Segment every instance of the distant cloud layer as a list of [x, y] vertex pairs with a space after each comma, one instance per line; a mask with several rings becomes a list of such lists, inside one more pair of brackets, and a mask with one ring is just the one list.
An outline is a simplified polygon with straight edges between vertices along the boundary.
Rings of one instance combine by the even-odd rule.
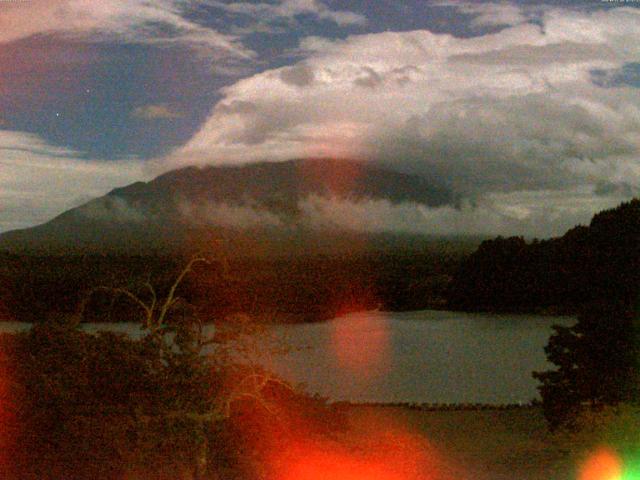
[[18, 132], [0, 131], [0, 231], [27, 227], [48, 221], [53, 217], [92, 198], [105, 194], [115, 186], [122, 186], [149, 177], [140, 162], [128, 160], [107, 162], [101, 161], [88, 161], [79, 159], [76, 152], [53, 147], [35, 136]]
[[471, 25], [478, 28], [490, 26], [513, 26], [529, 22], [528, 21], [539, 8], [513, 5], [504, 2], [500, 3], [487, 2], [485, 3], [477, 2], [448, 1], [436, 2], [442, 6], [450, 6], [455, 7], [462, 13], [475, 16], [471, 21]]
[[171, 107], [165, 104], [152, 104], [136, 107], [131, 113], [133, 117], [150, 120], [165, 119], [174, 119], [182, 117], [181, 113], [172, 109]]
[[279, 19], [292, 19], [299, 15], [312, 15], [324, 20], [333, 22], [340, 26], [353, 25], [363, 25], [367, 23], [366, 18], [363, 16], [350, 11], [330, 9], [327, 5], [318, 0], [283, 0], [278, 3], [231, 2], [227, 2], [211, 0], [208, 3], [230, 13], [251, 17], [263, 24], [269, 22]]
[[[523, 22], [525, 14], [512, 5], [463, 5], [459, 8], [475, 14], [477, 22], [515, 25], [497, 33], [466, 39], [420, 31], [358, 35], [335, 41], [314, 37], [304, 39], [299, 48], [306, 58], [295, 65], [260, 73], [223, 89], [223, 97], [199, 132], [169, 161], [244, 162], [257, 158], [274, 160], [302, 156], [341, 156], [371, 159], [446, 180], [465, 198], [484, 205], [492, 194], [510, 194], [509, 201], [543, 192], [565, 192], [568, 200], [576, 190], [615, 194], [636, 191], [640, 182], [640, 103], [637, 88], [623, 84], [607, 86], [594, 83], [594, 71], [616, 71], [640, 59], [640, 10], [624, 8], [589, 13], [548, 7], [539, 10], [541, 26]], [[521, 206], [521, 222], [541, 220], [531, 207]], [[558, 202], [559, 215], [569, 214], [563, 202]]]
[[[183, 201], [179, 203], [179, 213], [184, 220], [199, 225], [245, 228], [261, 227], [298, 228], [317, 230], [345, 230], [371, 233], [394, 232], [433, 235], [477, 235], [488, 236], [517, 234], [532, 237], [547, 237], [561, 234], [579, 223], [587, 224], [593, 212], [614, 206], [616, 202], [610, 197], [594, 196], [592, 191], [585, 189], [577, 189], [567, 192], [546, 191], [508, 194], [489, 194], [474, 204], [464, 202], [456, 207], [447, 205], [432, 207], [412, 201], [394, 202], [385, 199], [363, 198], [359, 199], [310, 194], [297, 202], [296, 212], [274, 212], [259, 204], [245, 205], [212, 201], [191, 202]], [[117, 197], [110, 197], [103, 202], [94, 202], [83, 209], [82, 213], [87, 217], [132, 222], [154, 220], [148, 213], [136, 209]]]

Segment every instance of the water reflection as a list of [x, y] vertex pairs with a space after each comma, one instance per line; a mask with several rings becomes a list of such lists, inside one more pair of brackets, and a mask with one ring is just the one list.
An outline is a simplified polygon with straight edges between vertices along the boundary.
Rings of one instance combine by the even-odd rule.
[[[530, 372], [550, 369], [543, 352], [553, 324], [570, 325], [576, 320], [569, 317], [556, 317], [468, 314], [444, 311], [417, 311], [399, 313], [381, 312], [355, 313], [324, 323], [270, 326], [270, 332], [289, 343], [293, 349], [285, 355], [264, 357], [264, 364], [295, 384], [304, 384], [309, 393], [316, 393], [334, 400], [378, 402], [452, 403], [525, 403], [537, 397], [536, 383]], [[91, 324], [82, 326], [88, 331], [109, 330], [123, 332], [136, 337], [144, 334], [137, 324]], [[0, 323], [0, 331], [14, 331], [29, 328], [28, 324]], [[213, 333], [213, 325], [206, 328]]]

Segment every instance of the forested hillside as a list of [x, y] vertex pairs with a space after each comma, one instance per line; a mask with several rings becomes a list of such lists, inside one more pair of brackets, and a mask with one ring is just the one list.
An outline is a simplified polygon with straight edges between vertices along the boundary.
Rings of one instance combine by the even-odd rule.
[[618, 299], [626, 302], [635, 298], [640, 290], [640, 199], [635, 199], [612, 209], [603, 211], [595, 215], [588, 226], [576, 226], [561, 237], [542, 241], [534, 240], [528, 243], [522, 237], [498, 238], [483, 242], [477, 250], [462, 263], [448, 290], [447, 299], [449, 308], [473, 311], [576, 313], [581, 305], [597, 299]]

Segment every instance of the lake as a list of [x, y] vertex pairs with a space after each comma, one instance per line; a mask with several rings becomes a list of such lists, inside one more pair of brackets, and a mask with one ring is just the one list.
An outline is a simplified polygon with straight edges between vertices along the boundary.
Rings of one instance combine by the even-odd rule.
[[[410, 312], [367, 312], [350, 314], [324, 323], [276, 325], [268, 327], [271, 333], [292, 347], [292, 351], [282, 356], [264, 356], [261, 362], [295, 384], [304, 384], [306, 390], [336, 401], [442, 403], [483, 403], [488, 404], [525, 403], [539, 397], [531, 371], [550, 369], [543, 351], [554, 324], [569, 326], [576, 321], [571, 317], [547, 317], [528, 315], [469, 314], [456, 312], [426, 310]], [[89, 324], [82, 327], [89, 331], [106, 330], [121, 331], [136, 336], [142, 334], [136, 324]], [[12, 331], [29, 328], [28, 324], [0, 323], [0, 331]]]

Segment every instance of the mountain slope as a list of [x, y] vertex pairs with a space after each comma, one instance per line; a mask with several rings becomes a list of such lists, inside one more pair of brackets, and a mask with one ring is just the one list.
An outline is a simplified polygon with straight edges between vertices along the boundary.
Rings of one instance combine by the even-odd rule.
[[344, 226], [327, 218], [334, 202], [346, 202], [347, 207], [365, 202], [385, 202], [392, 205], [408, 203], [437, 206], [454, 203], [454, 199], [447, 187], [435, 185], [424, 178], [375, 167], [361, 162], [326, 159], [304, 159], [275, 163], [258, 163], [241, 166], [189, 167], [168, 172], [149, 182], [139, 182], [112, 191], [108, 194], [64, 213], [43, 225], [0, 235], [0, 248], [25, 250], [36, 249], [74, 249], [78, 248], [130, 250], [144, 250], [158, 248], [179, 248], [187, 243], [217, 235], [289, 243], [317, 242], [319, 238], [344, 237]]

